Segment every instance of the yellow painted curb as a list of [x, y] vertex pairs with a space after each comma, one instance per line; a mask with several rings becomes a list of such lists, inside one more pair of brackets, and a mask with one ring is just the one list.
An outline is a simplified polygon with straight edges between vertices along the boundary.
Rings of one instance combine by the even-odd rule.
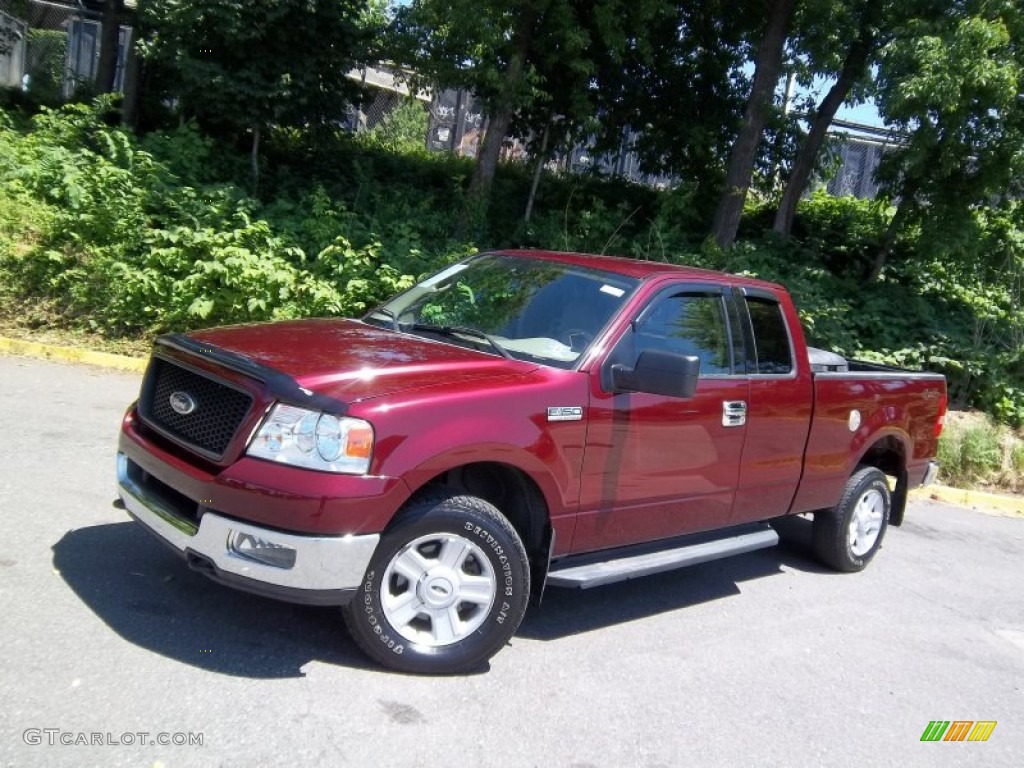
[[979, 491], [958, 489], [939, 485], [932, 485], [911, 491], [910, 497], [918, 499], [930, 499], [960, 506], [966, 507], [993, 514], [1024, 517], [1024, 498], [990, 493]]
[[17, 355], [68, 362], [83, 363], [116, 370], [139, 373], [144, 373], [148, 361], [144, 359], [72, 347], [60, 346], [9, 338], [0, 336], [0, 352]]

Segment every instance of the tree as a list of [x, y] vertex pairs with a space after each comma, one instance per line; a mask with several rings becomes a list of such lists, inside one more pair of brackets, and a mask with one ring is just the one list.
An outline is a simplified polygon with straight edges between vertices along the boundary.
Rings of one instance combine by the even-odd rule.
[[717, 246], [724, 249], [731, 246], [737, 233], [744, 204], [750, 185], [758, 147], [760, 143], [768, 113], [772, 106], [774, 94], [780, 71], [783, 51], [793, 17], [796, 0], [772, 0], [764, 33], [757, 50], [754, 75], [741, 126], [730, 153], [723, 190], [713, 219], [711, 235]]
[[479, 148], [476, 167], [470, 185], [470, 197], [479, 197], [485, 194], [493, 178], [502, 144], [509, 132], [514, 112], [532, 98], [529, 82], [533, 75], [530, 58], [534, 48], [534, 33], [547, 4], [546, 0], [487, 0], [483, 2], [476, 0], [414, 0], [408, 5], [397, 10], [394, 28], [399, 42], [396, 55], [403, 63], [411, 66], [425, 85], [443, 88], [453, 87], [470, 90], [486, 107], [488, 122]]
[[905, 4], [870, 0], [855, 0], [838, 3], [826, 0], [826, 2], [810, 3], [805, 7], [800, 31], [795, 42], [799, 54], [807, 56], [809, 77], [826, 74], [835, 80], [811, 117], [809, 130], [799, 146], [787, 179], [773, 225], [774, 232], [787, 236], [791, 231], [798, 203], [806, 188], [817, 163], [827, 132], [840, 106], [849, 100], [855, 88], [863, 88], [870, 78], [870, 65], [886, 40], [887, 30], [886, 22], [891, 20], [895, 9]]
[[879, 75], [878, 109], [887, 122], [908, 134], [905, 144], [885, 156], [878, 173], [890, 197], [899, 201], [867, 279], [871, 282], [879, 277], [898, 235], [913, 223], [937, 241], [942, 233], [966, 226], [973, 209], [989, 206], [1024, 182], [1024, 65], [1024, 11], [1015, 0], [966, 0], [953, 4], [940, 19], [912, 20], [883, 51]]
[[710, 198], [719, 188], [732, 137], [736, 134], [744, 102], [744, 89], [750, 84], [742, 70], [746, 57], [746, 41], [762, 26], [761, 3], [708, 0], [701, 2], [678, 2], [654, 8], [643, 29], [630, 37], [617, 56], [600, 59], [597, 79], [601, 96], [598, 150], [617, 150], [625, 130], [635, 134], [633, 147], [646, 171], [674, 176], [684, 183], [715, 190], [704, 197]]
[[581, 131], [598, 109], [600, 98], [596, 77], [600, 57], [614, 57], [616, 50], [628, 44], [630, 29], [635, 37], [643, 33], [641, 19], [649, 17], [664, 0], [599, 0], [590, 3], [577, 0], [416, 0], [396, 12], [395, 27], [400, 44], [396, 56], [418, 72], [422, 81], [433, 86], [469, 89], [484, 104], [488, 120], [469, 187], [469, 197], [474, 205], [483, 205], [495, 173], [501, 147], [510, 135], [539, 137], [557, 115], [565, 135]]
[[261, 133], [270, 125], [322, 127], [343, 120], [346, 107], [359, 93], [359, 86], [346, 73], [366, 58], [377, 31], [366, 21], [379, 4], [365, 0], [151, 0], [144, 6], [145, 24], [150, 33], [141, 45], [146, 58], [171, 74], [173, 91], [179, 96], [184, 113], [194, 117], [209, 130], [224, 133], [250, 131], [254, 182], [258, 182], [258, 156]]
[[109, 93], [113, 91], [115, 82], [121, 18], [124, 8], [123, 0], [104, 0], [101, 25], [100, 44], [100, 51], [95, 80], [95, 85], [97, 93]]

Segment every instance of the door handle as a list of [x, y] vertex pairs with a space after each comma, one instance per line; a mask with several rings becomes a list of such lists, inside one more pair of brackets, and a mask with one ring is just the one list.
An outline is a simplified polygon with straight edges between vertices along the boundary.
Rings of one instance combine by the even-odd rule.
[[722, 424], [725, 427], [731, 427], [744, 426], [746, 422], [747, 409], [747, 405], [745, 401], [723, 401]]

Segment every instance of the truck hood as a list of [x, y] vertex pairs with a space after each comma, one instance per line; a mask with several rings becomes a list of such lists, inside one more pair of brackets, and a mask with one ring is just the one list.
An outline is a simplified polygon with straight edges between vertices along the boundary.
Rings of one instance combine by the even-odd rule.
[[303, 388], [344, 401], [349, 402], [445, 382], [454, 385], [499, 377], [520, 376], [538, 368], [536, 364], [502, 358], [498, 356], [344, 319], [310, 319], [304, 320], [222, 327], [188, 334], [193, 339], [250, 359], [287, 375]]

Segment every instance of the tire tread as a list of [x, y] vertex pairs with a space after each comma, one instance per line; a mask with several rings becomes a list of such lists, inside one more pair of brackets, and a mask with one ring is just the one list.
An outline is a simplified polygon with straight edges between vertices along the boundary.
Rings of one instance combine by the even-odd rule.
[[[815, 554], [826, 565], [840, 572], [856, 572], [864, 569], [881, 546], [888, 523], [888, 515], [891, 509], [891, 500], [884, 474], [875, 467], [861, 466], [853, 474], [847, 482], [840, 500], [835, 507], [815, 512], [812, 528]], [[882, 529], [873, 548], [860, 558], [853, 556], [848, 545], [847, 534], [850, 509], [869, 484], [879, 479], [886, 487], [886, 514]]]
[[[382, 536], [400, 535], [404, 528], [416, 525], [433, 514], [438, 514], [438, 507], [447, 507], [439, 514], [454, 514], [459, 508], [485, 521], [489, 527], [503, 534], [516, 545], [505, 552], [517, 558], [516, 568], [524, 580], [522, 587], [522, 609], [510, 615], [498, 636], [503, 639], [494, 649], [486, 646], [461, 658], [433, 658], [429, 663], [413, 654], [397, 656], [385, 648], [365, 627], [362, 621], [361, 601], [354, 599], [342, 612], [349, 633], [361, 650], [369, 657], [391, 668], [407, 672], [431, 674], [459, 674], [477, 669], [499, 649], [515, 632], [523, 617], [530, 592], [530, 569], [527, 555], [518, 533], [510, 521], [488, 502], [474, 496], [441, 490], [427, 492], [417, 499], [398, 515]], [[377, 558], [376, 553], [371, 565]]]

